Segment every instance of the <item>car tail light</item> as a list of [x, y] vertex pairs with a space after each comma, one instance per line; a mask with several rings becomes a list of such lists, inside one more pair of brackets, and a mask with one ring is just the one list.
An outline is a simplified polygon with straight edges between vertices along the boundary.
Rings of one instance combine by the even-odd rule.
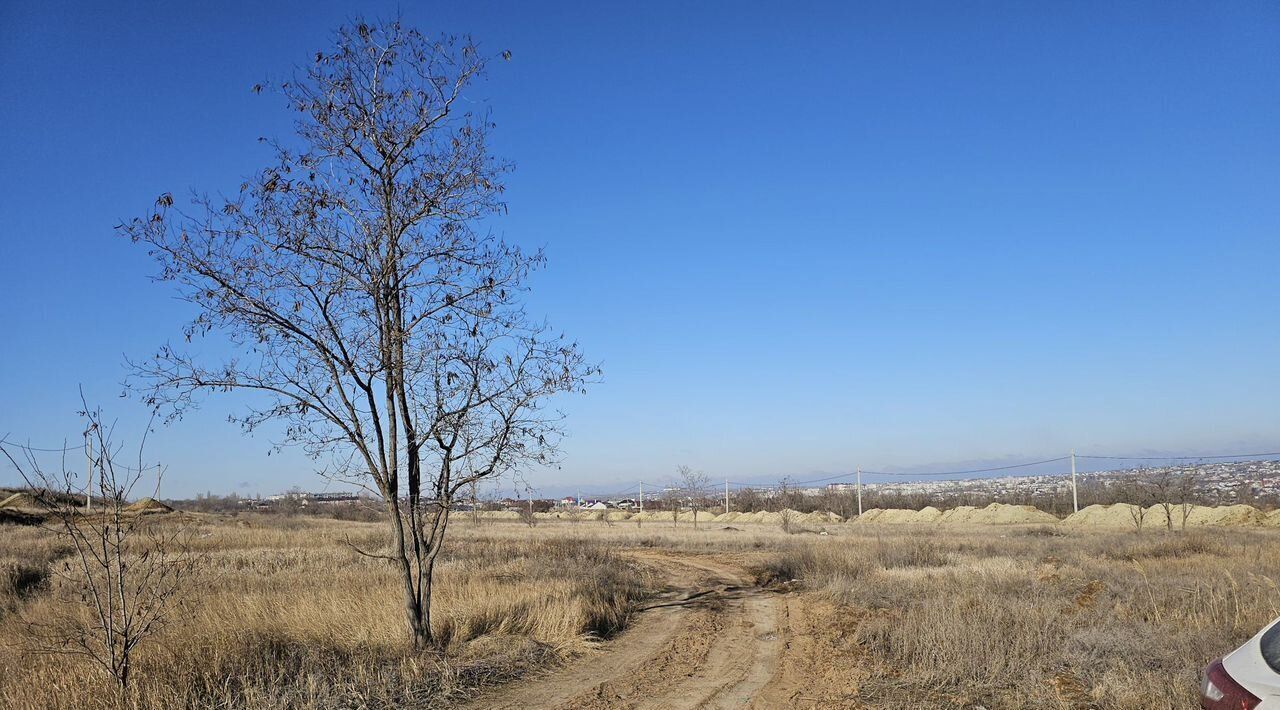
[[1260, 703], [1260, 699], [1252, 694], [1232, 678], [1224, 668], [1222, 661], [1218, 659], [1205, 668], [1201, 684], [1201, 707], [1207, 710], [1252, 710]]

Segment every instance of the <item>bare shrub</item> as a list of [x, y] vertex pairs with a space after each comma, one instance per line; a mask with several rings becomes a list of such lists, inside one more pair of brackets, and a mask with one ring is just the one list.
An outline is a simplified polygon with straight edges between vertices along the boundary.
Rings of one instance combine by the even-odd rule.
[[[187, 552], [185, 530], [180, 526], [164, 526], [147, 519], [146, 510], [130, 508], [128, 501], [148, 470], [156, 472], [156, 491], [162, 472], [143, 463], [144, 435], [135, 468], [118, 461], [120, 449], [112, 440], [110, 427], [104, 424], [99, 410], [83, 411], [98, 456], [92, 461], [100, 510], [80, 509], [72, 496], [88, 492], [65, 465], [57, 472], [44, 471], [32, 450], [25, 450], [22, 460], [2, 444], [0, 449], [34, 492], [33, 496], [47, 516], [45, 525], [71, 548], [70, 560], [53, 568], [62, 613], [53, 618], [27, 617], [26, 624], [28, 651], [37, 654], [65, 654], [85, 657], [109, 675], [121, 691], [130, 685], [135, 649], [166, 626], [193, 569], [194, 558]], [[26, 590], [43, 581], [41, 572], [29, 569], [10, 575], [12, 585]]]
[[884, 569], [891, 569], [921, 567], [943, 567], [951, 563], [950, 558], [939, 546], [935, 540], [929, 537], [912, 537], [914, 538], [888, 540], [877, 538], [873, 547], [873, 561]]
[[706, 473], [702, 471], [696, 471], [685, 465], [680, 465], [678, 469], [679, 483], [682, 494], [687, 504], [693, 513], [693, 526], [696, 530], [698, 526], [697, 517], [702, 505], [709, 479]]
[[2, 561], [0, 565], [0, 612], [13, 607], [18, 602], [35, 592], [47, 586], [50, 576], [50, 572], [47, 566], [18, 561]]

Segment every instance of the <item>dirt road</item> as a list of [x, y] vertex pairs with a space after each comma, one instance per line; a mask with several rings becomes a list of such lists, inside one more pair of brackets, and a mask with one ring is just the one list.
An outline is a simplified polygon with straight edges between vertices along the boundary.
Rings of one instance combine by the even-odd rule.
[[670, 551], [644, 550], [630, 554], [662, 575], [667, 590], [638, 615], [630, 628], [592, 653], [550, 675], [505, 686], [470, 703], [473, 708], [617, 708], [656, 709], [774, 707], [858, 707], [851, 699], [858, 686], [851, 673], [830, 673], [821, 659], [801, 658], [799, 654], [820, 651], [802, 637], [809, 607], [795, 595], [754, 587], [748, 573], [739, 565], [709, 557]]

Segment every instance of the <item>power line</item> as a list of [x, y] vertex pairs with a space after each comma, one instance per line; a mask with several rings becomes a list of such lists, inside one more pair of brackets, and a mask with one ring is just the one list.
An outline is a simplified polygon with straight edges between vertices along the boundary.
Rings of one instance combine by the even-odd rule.
[[951, 471], [933, 472], [897, 473], [864, 470], [861, 472], [865, 475], [897, 476], [895, 477], [953, 476], [1009, 470], [1069, 460], [1070, 456], [1064, 456], [1050, 459], [1019, 464], [985, 468]]
[[[875, 475], [897, 477], [933, 477], [952, 476], [1010, 470], [1069, 460], [1069, 455], [1055, 458], [1017, 464], [985, 468], [951, 471], [902, 473], [862, 470], [863, 475]], [[856, 472], [851, 473], [842, 473], [826, 477], [786, 483], [789, 486], [803, 486], [816, 483], [852, 478], [856, 476]], [[730, 481], [731, 485], [762, 487], [778, 487], [783, 484], [749, 484]]]
[[1184, 456], [1146, 456], [1142, 457], [1130, 456], [1093, 455], [1076, 454], [1077, 458], [1094, 459], [1123, 460], [1173, 461], [1220, 459], [1254, 459], [1280, 456], [1280, 452], [1268, 452], [1266, 453], [1226, 454], [1218, 455]]
[[85, 448], [84, 444], [73, 446], [58, 448], [49, 448], [35, 447], [7, 440], [0, 440], [0, 446], [11, 446], [28, 451], [39, 452], [61, 453], [81, 450]]

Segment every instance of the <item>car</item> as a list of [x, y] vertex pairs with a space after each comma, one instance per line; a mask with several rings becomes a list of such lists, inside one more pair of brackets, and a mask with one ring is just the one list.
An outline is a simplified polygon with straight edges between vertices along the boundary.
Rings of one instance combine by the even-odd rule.
[[1201, 683], [1201, 707], [1207, 710], [1251, 710], [1255, 708], [1262, 710], [1280, 710], [1280, 619], [1277, 619], [1236, 650], [1210, 663], [1204, 670]]

